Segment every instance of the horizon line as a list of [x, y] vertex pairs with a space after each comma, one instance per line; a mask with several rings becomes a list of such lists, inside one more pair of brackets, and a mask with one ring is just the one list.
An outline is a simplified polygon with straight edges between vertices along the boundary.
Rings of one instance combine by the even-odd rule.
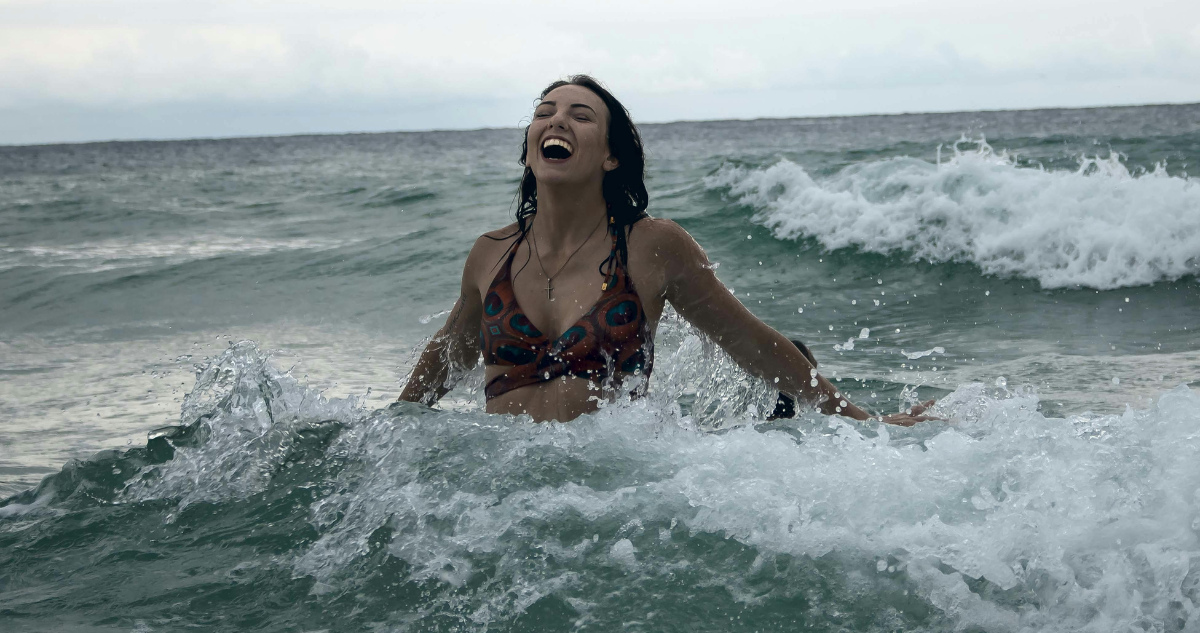
[[[811, 120], [849, 118], [887, 117], [1014, 112], [1077, 111], [1086, 110], [1200, 106], [1200, 101], [1170, 102], [1082, 106], [1061, 106], [1022, 108], [1004, 108], [973, 110], [937, 110], [790, 116], [769, 116], [745, 118], [688, 119], [636, 122], [636, 126], [661, 126], [685, 123], [706, 123]], [[401, 134], [425, 134], [439, 132], [452, 132], [461, 133], [500, 130], [521, 130], [520, 126], [514, 127], [484, 126], [471, 128], [442, 128], [312, 132], [253, 135], [109, 139], [103, 140], [8, 144], [0, 142], [0, 148], [54, 147], [68, 146], [131, 143], [163, 143], [193, 141], [225, 141], [255, 139], [278, 139], [335, 136]]]

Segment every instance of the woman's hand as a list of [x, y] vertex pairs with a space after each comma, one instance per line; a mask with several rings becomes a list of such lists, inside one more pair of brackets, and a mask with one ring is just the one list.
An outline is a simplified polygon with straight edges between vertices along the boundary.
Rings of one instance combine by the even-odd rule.
[[931, 399], [923, 403], [911, 406], [906, 412], [892, 414], [876, 418], [885, 423], [899, 426], [910, 427], [919, 422], [933, 420], [942, 420], [942, 417], [922, 415], [927, 409], [933, 406], [935, 400]]

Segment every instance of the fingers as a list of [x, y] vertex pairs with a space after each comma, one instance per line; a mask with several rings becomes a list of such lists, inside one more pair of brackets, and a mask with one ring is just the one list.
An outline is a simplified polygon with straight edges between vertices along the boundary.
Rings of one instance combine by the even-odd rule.
[[919, 422], [930, 421], [943, 421], [944, 419], [936, 416], [916, 415], [910, 415], [901, 413], [887, 416], [881, 419], [885, 423], [898, 426], [909, 427], [913, 426]]
[[923, 403], [914, 405], [906, 412], [909, 415], [919, 415], [929, 408], [936, 402], [933, 398]]
[[892, 425], [910, 427], [919, 421], [915, 417], [904, 414], [892, 414], [882, 418], [882, 422]]

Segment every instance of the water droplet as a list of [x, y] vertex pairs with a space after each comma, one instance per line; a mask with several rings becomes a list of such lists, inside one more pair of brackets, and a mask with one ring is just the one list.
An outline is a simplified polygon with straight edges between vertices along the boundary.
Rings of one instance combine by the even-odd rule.
[[869, 338], [870, 331], [869, 328], [862, 328], [859, 334], [858, 339], [865, 339]]
[[877, 284], [881, 285], [883, 283], [881, 279], [877, 279]]
[[990, 291], [985, 291], [985, 296], [990, 296]]
[[828, 329], [831, 331], [834, 329], [833, 325], [829, 325]]
[[1129, 297], [1125, 297], [1124, 299], [1125, 303], [1129, 303], [1130, 302], [1130, 298]]
[[1115, 385], [1119, 385], [1120, 381], [1118, 377], [1114, 376], [1112, 379], [1112, 384]]
[[803, 307], [799, 307], [798, 309], [798, 313], [803, 313], [804, 311]]
[[857, 303], [857, 301], [856, 300], [852, 300], [851, 303], [852, 305], [856, 305]]
[[811, 387], [816, 387], [818, 384], [818, 380], [814, 377], [809, 383]]

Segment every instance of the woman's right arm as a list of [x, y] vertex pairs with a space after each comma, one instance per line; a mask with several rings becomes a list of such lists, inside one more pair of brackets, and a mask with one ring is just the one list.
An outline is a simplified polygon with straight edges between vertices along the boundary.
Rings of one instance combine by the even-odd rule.
[[484, 238], [480, 237], [468, 257], [464, 268], [459, 297], [445, 323], [430, 340], [410, 373], [398, 400], [416, 402], [432, 406], [454, 386], [446, 384], [452, 368], [470, 369], [475, 367], [479, 358], [478, 346], [479, 328], [482, 315], [482, 303], [478, 286], [481, 244]]

